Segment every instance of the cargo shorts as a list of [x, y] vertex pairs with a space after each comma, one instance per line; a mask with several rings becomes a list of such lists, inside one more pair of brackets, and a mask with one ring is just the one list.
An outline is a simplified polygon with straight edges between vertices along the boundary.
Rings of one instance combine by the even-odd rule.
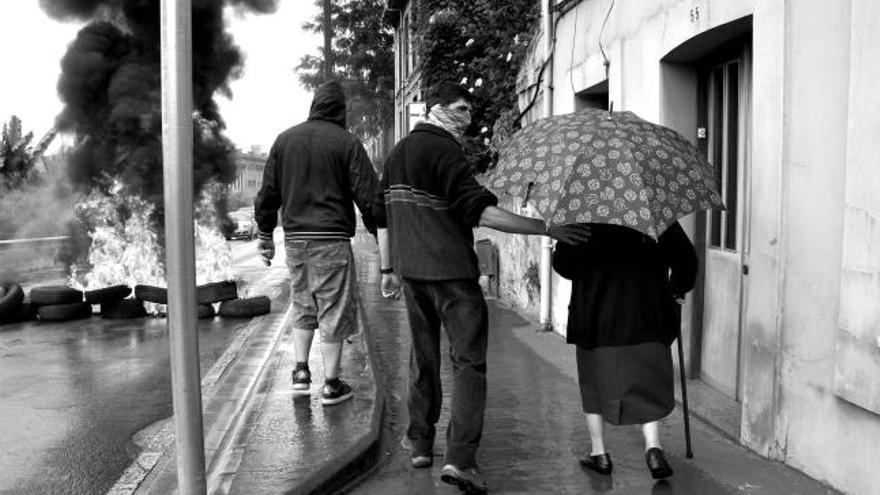
[[291, 278], [292, 324], [295, 329], [319, 330], [323, 342], [333, 343], [342, 341], [357, 332], [357, 297], [356, 278], [353, 254], [349, 240], [285, 240], [287, 263]]

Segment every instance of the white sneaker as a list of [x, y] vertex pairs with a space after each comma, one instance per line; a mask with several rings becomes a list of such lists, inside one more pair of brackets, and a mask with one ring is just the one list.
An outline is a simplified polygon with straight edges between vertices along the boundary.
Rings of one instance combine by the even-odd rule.
[[477, 467], [465, 469], [461, 469], [451, 464], [445, 464], [441, 471], [441, 481], [458, 487], [460, 491], [470, 494], [484, 494], [488, 492], [488, 485], [483, 476]]

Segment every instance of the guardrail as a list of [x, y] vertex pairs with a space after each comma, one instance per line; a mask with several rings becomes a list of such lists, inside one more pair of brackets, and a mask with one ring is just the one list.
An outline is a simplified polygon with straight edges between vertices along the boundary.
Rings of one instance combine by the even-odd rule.
[[67, 268], [61, 260], [59, 255], [70, 246], [71, 239], [66, 236], [25, 239], [0, 240], [0, 278], [14, 281], [18, 283], [25, 283], [36, 280], [65, 276]]

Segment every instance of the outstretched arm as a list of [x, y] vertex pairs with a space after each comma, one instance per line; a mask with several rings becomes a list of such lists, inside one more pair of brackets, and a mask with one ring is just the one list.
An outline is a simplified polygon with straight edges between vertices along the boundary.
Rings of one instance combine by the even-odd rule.
[[479, 226], [487, 227], [504, 232], [535, 235], [547, 235], [563, 243], [572, 244], [587, 242], [590, 236], [590, 228], [584, 224], [555, 225], [547, 226], [542, 220], [519, 215], [495, 206], [487, 206], [480, 215]]

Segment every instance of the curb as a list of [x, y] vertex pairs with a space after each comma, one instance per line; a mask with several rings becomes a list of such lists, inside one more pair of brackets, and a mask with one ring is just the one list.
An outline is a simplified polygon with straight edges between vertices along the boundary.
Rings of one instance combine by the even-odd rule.
[[365, 313], [360, 296], [358, 302], [358, 318], [362, 333], [351, 345], [362, 344], [368, 357], [366, 379], [373, 379], [373, 402], [368, 429], [341, 455], [318, 467], [295, 487], [286, 491], [284, 495], [317, 495], [345, 493], [353, 488], [374, 470], [380, 458], [380, 441], [385, 411], [384, 395], [385, 391], [384, 381], [379, 371], [377, 354], [364, 334], [371, 330], [365, 319]]
[[[255, 392], [264, 380], [269, 363], [285, 331], [290, 315], [289, 307], [283, 313], [252, 318], [245, 331], [238, 335], [202, 379], [201, 386], [205, 445], [207, 453], [205, 461], [207, 470], [206, 476], [209, 480], [217, 474], [210, 471], [216, 466], [223, 449], [239, 431], [242, 413], [253, 408]], [[106, 494], [110, 495], [123, 495], [165, 493], [176, 487], [176, 455], [174, 445], [173, 416], [153, 424], [134, 436], [142, 438], [138, 443], [143, 449]], [[229, 420], [220, 424], [221, 415], [208, 413], [212, 400], [230, 402], [219, 395], [225, 378], [233, 374], [231, 370], [237, 366], [244, 366], [240, 358], [261, 342], [251, 342], [255, 338], [263, 342], [264, 356], [257, 365], [258, 373], [250, 380], [245, 389], [234, 402]], [[257, 330], [267, 321], [271, 321], [272, 329], [267, 336]]]

